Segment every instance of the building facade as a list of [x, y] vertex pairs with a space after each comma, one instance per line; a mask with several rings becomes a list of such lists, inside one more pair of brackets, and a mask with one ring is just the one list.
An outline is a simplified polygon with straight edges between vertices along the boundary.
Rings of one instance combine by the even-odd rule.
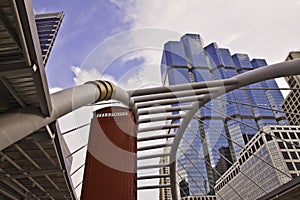
[[[284, 114], [277, 110], [281, 110], [280, 104], [284, 100], [279, 90], [265, 90], [266, 87], [279, 88], [274, 80], [269, 80], [247, 86], [242, 89], [233, 91], [225, 94], [209, 102], [201, 108], [189, 125], [184, 135], [179, 148], [177, 158], [177, 168], [178, 172], [189, 184], [191, 195], [214, 194], [214, 188], [215, 182], [231, 165], [235, 161], [239, 158], [239, 153], [257, 132], [261, 128], [269, 124], [287, 124]], [[228, 49], [218, 47], [215, 42], [205, 47], [202, 40], [198, 34], [187, 34], [181, 37], [180, 41], [170, 41], [165, 44], [161, 62], [161, 68], [162, 82], [166, 85], [173, 85], [224, 79], [230, 78], [236, 75], [267, 65], [266, 61], [262, 59], [256, 59], [250, 60], [247, 54], [236, 54], [232, 55]], [[172, 123], [179, 123], [175, 121]]]
[[253, 200], [259, 198], [300, 175], [300, 148], [299, 144], [300, 138], [300, 126], [292, 126], [288, 125], [284, 126], [274, 125], [276, 126], [267, 126], [263, 128], [249, 141], [244, 150], [240, 151], [240, 158], [217, 180], [215, 188], [216, 196], [220, 196], [224, 199], [246, 199]]
[[[300, 93], [300, 75], [296, 75], [298, 76], [291, 76], [285, 77], [286, 80], [289, 85], [293, 90], [291, 90], [287, 97], [285, 99], [283, 103], [282, 102], [282, 107], [286, 114], [286, 117], [290, 124], [293, 125], [300, 125], [300, 116], [298, 115], [300, 108], [300, 99], [299, 101]], [[290, 52], [286, 60], [291, 60], [295, 59], [300, 58], [300, 52]]]
[[[159, 191], [159, 200], [172, 200], [171, 192], [171, 188], [169, 187], [165, 188], [160, 188]], [[170, 172], [169, 167], [163, 167], [159, 169], [159, 174], [161, 175], [165, 175], [170, 174]], [[160, 178], [159, 183], [161, 185], [169, 185], [170, 183], [170, 178], [166, 177], [162, 177], [164, 178]], [[169, 163], [169, 157], [165, 156], [160, 158], [159, 164], [165, 164]], [[164, 148], [164, 153], [165, 153], [169, 150], [166, 148]]]
[[216, 196], [214, 195], [205, 195], [203, 196], [190, 196], [181, 198], [181, 200], [216, 200]]

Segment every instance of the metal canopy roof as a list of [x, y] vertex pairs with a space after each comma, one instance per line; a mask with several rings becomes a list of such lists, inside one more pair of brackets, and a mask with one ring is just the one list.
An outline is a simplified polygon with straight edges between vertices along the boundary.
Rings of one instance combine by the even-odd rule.
[[64, 165], [64, 157], [60, 149], [61, 142], [59, 137], [53, 137], [55, 128], [53, 124], [51, 128], [48, 126], [30, 135], [0, 152], [0, 156], [1, 160], [0, 165], [0, 199], [75, 199], [69, 179], [68, 174], [70, 169]]
[[41, 54], [41, 50], [39, 42], [35, 20], [30, 1], [20, 1], [0, 0], [0, 114], [14, 108], [29, 106], [39, 107], [41, 109], [45, 116], [49, 116], [51, 112], [51, 105], [44, 67]]
[[[0, 115], [8, 113], [15, 113], [22, 108], [37, 108], [43, 113], [44, 117], [50, 116], [52, 107], [45, 74], [44, 66], [35, 18], [30, 0], [0, 0]], [[64, 140], [56, 132], [56, 125], [54, 123], [48, 125], [20, 140], [16, 139], [13, 144], [0, 151], [0, 199], [75, 199], [69, 175], [69, 171], [70, 167], [66, 167], [63, 153], [64, 147]], [[73, 161], [70, 155], [67, 162]], [[68, 156], [71, 152], [65, 152]]]

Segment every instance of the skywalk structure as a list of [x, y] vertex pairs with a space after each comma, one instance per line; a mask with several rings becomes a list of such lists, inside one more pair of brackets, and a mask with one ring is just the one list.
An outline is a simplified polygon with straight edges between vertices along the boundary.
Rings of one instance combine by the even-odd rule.
[[[94, 81], [49, 95], [45, 73], [44, 64], [47, 59], [46, 53], [43, 60], [41, 46], [36, 24], [30, 1], [15, 1], [1, 0], [0, 5], [0, 55], [0, 72], [1, 78], [0, 97], [0, 149], [1, 153], [0, 174], [0, 199], [76, 199], [68, 174], [68, 160], [63, 157], [64, 148], [55, 127], [55, 121], [60, 117], [82, 106], [112, 99], [118, 100], [131, 109], [138, 125], [137, 130], [137, 181], [167, 178], [166, 184], [152, 184], [138, 185], [138, 190], [144, 190], [162, 188], [171, 188], [172, 200], [178, 200], [179, 194], [177, 180], [183, 180], [183, 173], [176, 173], [177, 165], [186, 166], [180, 160], [181, 156], [191, 152], [189, 145], [187, 149], [178, 148], [184, 140], [185, 144], [193, 143], [191, 133], [185, 133], [191, 123], [196, 125], [194, 118], [202, 118], [199, 114], [200, 108], [212, 100], [238, 88], [245, 87], [254, 83], [278, 77], [300, 74], [300, 60], [295, 60], [255, 69], [220, 80], [205, 80], [205, 82], [197, 82], [131, 91], [127, 92], [108, 82], [102, 81]], [[209, 193], [214, 186], [202, 174], [203, 180], [207, 180], [199, 183], [199, 190]], [[152, 162], [139, 162], [163, 157], [168, 159], [159, 164]], [[207, 146], [205, 157], [206, 164], [212, 151]], [[165, 167], [169, 169], [162, 174], [158, 174], [156, 170]], [[225, 155], [228, 150], [224, 148], [219, 151]], [[277, 122], [281, 121], [281, 117], [272, 117]], [[152, 151], [157, 149], [164, 149], [164, 151]], [[140, 173], [145, 170], [150, 170], [146, 173]], [[250, 139], [248, 135], [244, 135], [246, 139]], [[161, 130], [171, 130], [168, 133]], [[196, 173], [203, 174], [200, 170]], [[210, 108], [214, 108], [211, 102]], [[158, 141], [155, 145], [152, 141]], [[190, 165], [196, 165], [193, 161]], [[238, 147], [240, 143], [235, 143]]]
[[[27, 116], [19, 117], [17, 113], [21, 109], [23, 113], [39, 113], [44, 118], [52, 115], [52, 105], [47, 83], [44, 69], [63, 17], [63, 13], [57, 13], [34, 16], [30, 1], [12, 1], [4, 0], [0, 2], [0, 114], [1, 118], [0, 151], [0, 199], [38, 199], [42, 198], [55, 199], [71, 199], [75, 198], [69, 178], [68, 173], [71, 166], [72, 156], [65, 161], [63, 154], [70, 154], [66, 145], [63, 140], [56, 131], [55, 123], [48, 123], [37, 129], [29, 127], [21, 122]], [[18, 119], [10, 126], [16, 131], [11, 131], [2, 129], [10, 119], [7, 114]], [[21, 130], [29, 128], [28, 132], [21, 134], [18, 133], [17, 129]], [[42, 21], [52, 21], [51, 25]], [[42, 37], [47, 38], [45, 43]]]
[[[199, 82], [154, 88], [133, 91], [129, 91], [133, 108], [137, 114], [138, 128], [137, 138], [138, 142], [138, 147], [140, 142], [160, 140], [164, 138], [167, 139], [159, 144], [145, 146], [138, 148], [138, 161], [160, 157], [168, 157], [169, 163], [159, 164], [152, 164], [142, 165], [138, 163], [138, 182], [146, 179], [165, 178], [170, 178], [170, 185], [145, 185], [138, 187], [138, 190], [142, 190], [158, 188], [166, 188], [171, 187], [172, 199], [176, 200], [179, 196], [179, 185], [178, 179], [182, 181], [185, 177], [177, 171], [177, 165], [180, 161], [179, 156], [186, 153], [180, 148], [181, 142], [185, 141], [186, 143], [191, 144], [189, 140], [184, 138], [187, 130], [190, 123], [201, 107], [210, 101], [233, 90], [255, 83], [274, 78], [284, 76], [288, 74], [298, 73], [297, 67], [299, 60], [278, 64], [262, 67], [240, 74], [228, 79], [216, 80], [203, 82]], [[169, 166], [169, 174], [161, 174], [157, 175], [154, 170], [152, 174], [143, 176], [139, 176], [139, 172], [146, 169], [164, 168]], [[139, 156], [139, 151], [153, 150], [159, 148], [168, 148], [168, 151], [163, 151], [156, 153], [151, 152], [147, 155]], [[195, 167], [197, 173], [204, 177], [203, 172], [197, 169], [195, 163], [186, 156], [189, 163]], [[154, 124], [158, 121], [163, 121], [167, 123], [158, 126]], [[164, 129], [169, 130], [175, 130], [175, 134], [171, 131], [168, 133], [159, 131]], [[246, 148], [233, 140], [230, 140], [242, 149]], [[146, 135], [151, 131], [157, 131], [155, 135]], [[200, 188], [203, 187], [205, 192], [204, 185], [196, 185]], [[217, 192], [216, 194], [218, 198], [223, 199]], [[153, 116], [157, 113], [161, 114], [158, 116]], [[177, 121], [177, 123], [170, 123], [173, 121]], [[207, 183], [212, 187], [215, 185]], [[199, 198], [202, 198], [201, 195], [197, 195]], [[186, 103], [191, 101], [191, 105]], [[251, 180], [251, 178], [244, 174], [247, 177]], [[222, 158], [226, 159], [224, 155]], [[285, 70], [282, 70], [283, 66]], [[164, 116], [161, 115], [163, 112]]]

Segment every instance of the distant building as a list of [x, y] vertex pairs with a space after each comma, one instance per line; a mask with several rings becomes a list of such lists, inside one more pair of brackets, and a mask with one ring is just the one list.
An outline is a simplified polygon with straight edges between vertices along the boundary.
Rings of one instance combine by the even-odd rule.
[[[221, 174], [225, 173], [226, 170], [230, 168], [232, 161], [232, 159], [229, 148], [227, 147], [223, 147], [219, 149], [220, 158], [217, 163], [215, 168], [217, 172], [219, 172]], [[219, 176], [215, 173], [214, 172], [215, 177], [215, 181], [218, 177]]]
[[57, 35], [64, 16], [64, 12], [58, 12], [56, 13], [51, 13], [39, 14], [35, 15], [35, 19], [37, 27], [40, 44], [42, 53], [42, 57], [45, 65], [48, 59], [55, 40]]
[[217, 199], [215, 195], [207, 195], [201, 196], [201, 195], [199, 196], [190, 196], [181, 198], [181, 200], [215, 200]]
[[[300, 115], [298, 115], [300, 110], [300, 75], [296, 75], [298, 76], [291, 76], [285, 77], [286, 80], [289, 85], [292, 89], [294, 88], [295, 90], [291, 90], [287, 97], [285, 99], [283, 103], [282, 102], [282, 107], [286, 114], [286, 117], [290, 124], [293, 125], [300, 125]], [[298, 58], [300, 58], [300, 52], [290, 52], [286, 60], [292, 60]]]
[[180, 196], [182, 197], [186, 197], [190, 195], [189, 183], [184, 179], [179, 182], [180, 192]]
[[[159, 200], [172, 200], [171, 192], [171, 188], [169, 187], [165, 188], [160, 188], [159, 191]], [[159, 170], [159, 174], [161, 175], [165, 175], [170, 174], [170, 172], [169, 167], [161, 167]], [[170, 183], [170, 178], [166, 177], [162, 178], [160, 178], [159, 183], [161, 185], [169, 185]], [[165, 157], [161, 157], [159, 163], [162, 164], [167, 164], [169, 163], [168, 158], [170, 157], [166, 156]], [[168, 149], [166, 148], [164, 148], [164, 153], [166, 153]]]
[[272, 125], [262, 128], [260, 132], [255, 135], [241, 152], [239, 160], [232, 165], [216, 182], [215, 189], [216, 194], [224, 199], [240, 200], [238, 199], [252, 200], [256, 199], [284, 184], [296, 177], [300, 175], [300, 148], [299, 144], [300, 140], [300, 126], [285, 126]]
[[300, 51], [293, 51], [291, 52], [290, 52], [286, 59], [288, 62], [288, 60], [292, 60], [295, 59], [300, 58]]

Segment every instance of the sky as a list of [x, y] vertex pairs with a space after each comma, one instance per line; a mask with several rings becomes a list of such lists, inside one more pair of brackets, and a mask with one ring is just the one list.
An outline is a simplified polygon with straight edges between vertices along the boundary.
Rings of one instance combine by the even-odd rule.
[[252, 58], [265, 58], [269, 64], [283, 61], [291, 50], [299, 50], [300, 36], [299, 38], [300, 29], [298, 25], [300, 20], [300, 0], [283, 1], [279, 0], [267, 0], [263, 1], [257, 0], [250, 1], [228, 0], [191, 0], [187, 1], [181, 0], [174, 1], [170, 0], [154, 0], [150, 1], [142, 0], [138, 1], [132, 0], [87, 0], [83, 2], [78, 0], [33, 0], [33, 6], [36, 13], [64, 11], [65, 16], [55, 44], [46, 68], [50, 88], [65, 88], [84, 82], [90, 78], [104, 78], [117, 81], [130, 77], [131, 81], [121, 80], [125, 89], [133, 87], [142, 80], [144, 84], [148, 84], [150, 75], [156, 78], [149, 80], [158, 85], [160, 81], [159, 66], [163, 44], [170, 40], [178, 40], [184, 33], [199, 33], [206, 46], [215, 41], [221, 48], [229, 48], [232, 53], [246, 53]]
[[[65, 15], [62, 25], [46, 66], [46, 70], [49, 87], [53, 91], [74, 86], [94, 79], [106, 79], [114, 82], [126, 90], [161, 85], [160, 78], [160, 61], [164, 42], [172, 40], [178, 40], [186, 33], [195, 33], [200, 34], [206, 46], [215, 41], [222, 48], [229, 48], [232, 54], [237, 53], [247, 53], [250, 58], [265, 58], [269, 64], [280, 62], [284, 61], [289, 51], [300, 50], [300, 0], [254, 0], [250, 1], [240, 0], [153, 0], [84, 0], [32, 0], [35, 13], [56, 12], [63, 11]], [[66, 130], [70, 129], [70, 123], [77, 126], [87, 123], [80, 116], [90, 119], [93, 108], [89, 108], [78, 112], [81, 114], [72, 113], [62, 120], [61, 129]], [[81, 136], [76, 139], [70, 137], [67, 141], [73, 150], [87, 141], [86, 134], [87, 130], [82, 129], [75, 133]], [[154, 199], [149, 194], [140, 199]]]

